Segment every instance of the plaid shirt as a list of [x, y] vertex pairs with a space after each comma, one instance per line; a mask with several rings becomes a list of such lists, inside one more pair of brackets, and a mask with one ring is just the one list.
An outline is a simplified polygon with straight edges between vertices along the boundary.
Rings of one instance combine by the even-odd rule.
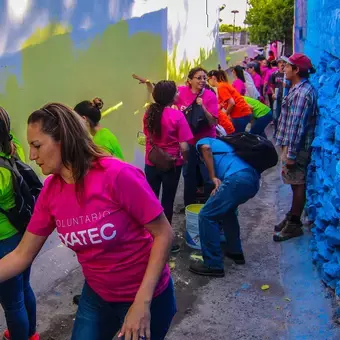
[[297, 155], [300, 150], [305, 151], [309, 151], [314, 138], [314, 132], [316, 124], [316, 118], [318, 113], [317, 102], [317, 95], [315, 90], [308, 80], [306, 78], [291, 88], [287, 96], [283, 99], [281, 115], [280, 115], [276, 137], [276, 145], [288, 147], [287, 159], [295, 160]]

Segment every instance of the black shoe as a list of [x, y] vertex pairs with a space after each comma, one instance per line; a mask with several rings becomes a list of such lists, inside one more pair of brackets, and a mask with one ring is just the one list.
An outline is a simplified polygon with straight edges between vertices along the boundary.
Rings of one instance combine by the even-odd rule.
[[202, 262], [198, 262], [190, 265], [189, 270], [191, 272], [198, 275], [216, 277], [224, 277], [225, 275], [225, 273], [223, 269], [214, 269], [207, 266]]
[[225, 256], [234, 261], [235, 263], [235, 264], [239, 265], [243, 265], [245, 264], [245, 260], [244, 255], [243, 253], [238, 254], [234, 254], [226, 252], [225, 251]]
[[75, 305], [79, 305], [79, 303], [81, 295], [75, 295], [73, 298], [73, 302]]
[[180, 250], [180, 246], [177, 244], [173, 244], [171, 249], [171, 253], [178, 253]]

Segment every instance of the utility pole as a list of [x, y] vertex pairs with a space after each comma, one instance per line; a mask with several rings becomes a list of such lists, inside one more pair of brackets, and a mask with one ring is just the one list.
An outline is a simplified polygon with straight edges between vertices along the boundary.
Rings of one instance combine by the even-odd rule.
[[234, 10], [230, 12], [234, 14], [233, 29], [233, 45], [235, 45], [235, 30], [236, 18], [236, 14], [240, 13], [239, 12], [238, 10]]

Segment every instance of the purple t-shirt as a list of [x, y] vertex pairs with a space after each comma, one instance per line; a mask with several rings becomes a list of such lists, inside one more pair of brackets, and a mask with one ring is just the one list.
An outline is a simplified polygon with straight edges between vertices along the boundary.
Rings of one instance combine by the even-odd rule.
[[[193, 93], [190, 87], [186, 86], [182, 86], [178, 88], [179, 95], [175, 104], [180, 111], [184, 111], [187, 107], [191, 105], [197, 96], [197, 94]], [[201, 98], [202, 98], [203, 104], [206, 108], [209, 113], [217, 119], [218, 117], [218, 102], [216, 94], [211, 90], [205, 89]], [[210, 137], [215, 138], [216, 136], [216, 126], [208, 126], [194, 136], [194, 139], [189, 144], [196, 144], [196, 142], [202, 138], [206, 137]]]
[[[27, 230], [35, 235], [49, 236], [55, 228], [61, 240], [64, 244], [75, 252], [82, 267], [83, 273], [88, 284], [103, 300], [111, 302], [133, 302], [144, 277], [153, 243], [153, 237], [144, 226], [158, 217], [163, 211], [161, 204], [151, 189], [142, 171], [120, 160], [110, 157], [105, 157], [97, 160], [84, 178], [83, 188], [81, 196], [77, 195], [78, 187], [74, 184], [66, 184], [59, 175], [52, 175], [46, 180]], [[155, 296], [161, 294], [167, 287], [170, 276], [169, 268], [166, 264], [155, 292]]]

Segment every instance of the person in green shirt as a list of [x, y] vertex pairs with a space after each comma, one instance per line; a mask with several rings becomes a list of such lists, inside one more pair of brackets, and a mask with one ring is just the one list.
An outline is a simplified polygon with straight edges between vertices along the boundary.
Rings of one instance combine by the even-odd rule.
[[77, 113], [85, 119], [90, 132], [93, 137], [94, 142], [99, 146], [112, 155], [124, 161], [124, 158], [121, 147], [116, 137], [109, 129], [100, 127], [99, 123], [101, 119], [101, 110], [103, 106], [103, 101], [99, 98], [95, 98], [91, 101], [83, 101], [76, 105], [74, 109]]
[[[6, 322], [9, 328], [4, 333], [4, 340], [26, 339], [33, 340], [39, 340], [39, 335], [36, 331], [36, 301], [34, 293], [30, 285], [30, 267], [25, 272], [15, 277], [0, 284], [0, 302], [5, 312]], [[23, 149], [18, 141], [10, 130], [10, 121], [9, 116], [5, 109], [0, 106], [0, 158], [10, 159], [14, 154], [24, 162], [24, 154]], [[4, 257], [15, 249], [18, 245], [22, 237], [8, 219], [5, 214], [0, 213], [0, 259]], [[15, 206], [15, 200], [13, 188], [12, 175], [9, 169], [0, 167], [0, 209], [7, 211]]]
[[258, 100], [255, 99], [250, 97], [244, 96], [244, 98], [247, 104], [251, 107], [253, 114], [253, 118], [254, 118], [250, 132], [250, 133], [260, 135], [266, 138], [265, 129], [272, 120], [273, 119], [273, 115], [270, 107], [269, 107]]

